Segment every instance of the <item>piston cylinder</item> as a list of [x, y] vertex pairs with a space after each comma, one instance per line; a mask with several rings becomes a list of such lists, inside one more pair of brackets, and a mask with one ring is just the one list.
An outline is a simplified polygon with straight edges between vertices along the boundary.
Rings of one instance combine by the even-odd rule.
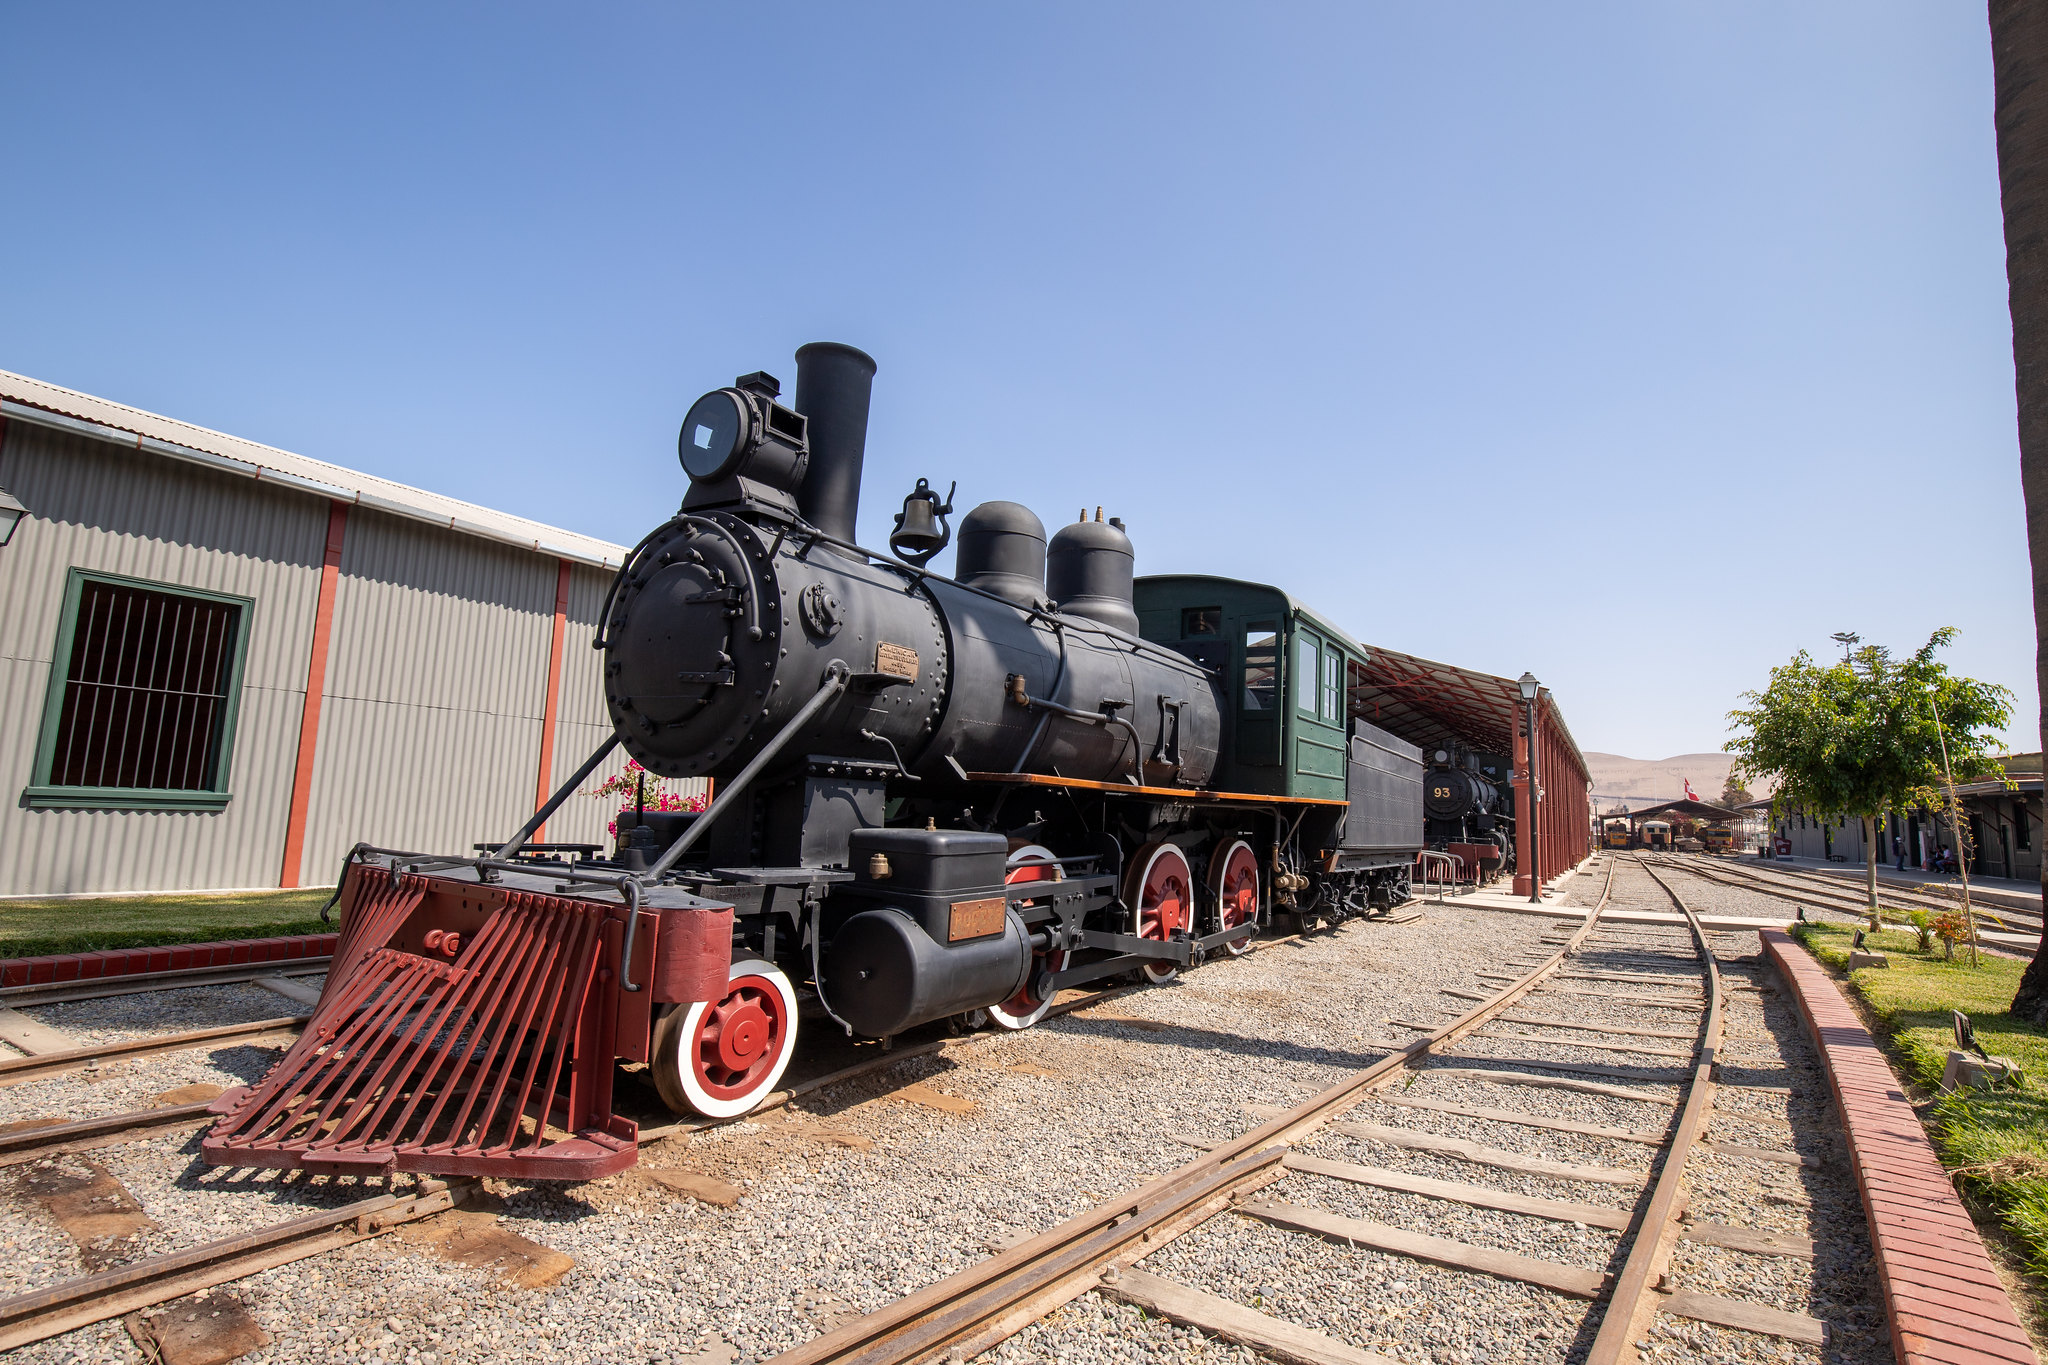
[[881, 907], [856, 913], [837, 930], [822, 964], [824, 998], [835, 1012], [861, 1034], [887, 1038], [914, 1026], [1007, 1000], [1022, 988], [1033, 958], [1022, 924], [1013, 912], [1004, 911], [1001, 933], [951, 946], [936, 942], [917, 919], [895, 907]]

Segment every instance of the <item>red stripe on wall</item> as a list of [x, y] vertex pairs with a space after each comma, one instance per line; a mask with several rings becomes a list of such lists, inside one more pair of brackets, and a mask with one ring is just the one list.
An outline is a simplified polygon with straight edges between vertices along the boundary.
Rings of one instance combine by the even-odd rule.
[[[546, 697], [540, 747], [534, 809], [539, 810], [553, 793], [552, 769], [554, 753], [571, 571], [570, 561], [560, 560], [547, 677]], [[544, 823], [532, 836], [537, 843], [546, 839], [546, 827]]]
[[337, 500], [332, 501], [307, 674], [306, 690], [279, 886], [291, 889], [300, 886], [306, 823], [333, 620], [334, 604], [347, 522], [349, 504]]

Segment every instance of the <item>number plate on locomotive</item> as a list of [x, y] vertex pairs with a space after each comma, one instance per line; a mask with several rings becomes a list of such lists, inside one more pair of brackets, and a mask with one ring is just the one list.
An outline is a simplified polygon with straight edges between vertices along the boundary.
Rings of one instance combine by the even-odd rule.
[[994, 897], [952, 902], [948, 931], [948, 942], [956, 942], [999, 934], [1004, 925], [1006, 897]]

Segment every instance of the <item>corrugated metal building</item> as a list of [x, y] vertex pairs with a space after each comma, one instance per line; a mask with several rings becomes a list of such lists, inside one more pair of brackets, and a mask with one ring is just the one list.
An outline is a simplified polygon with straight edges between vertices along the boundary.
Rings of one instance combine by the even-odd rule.
[[[623, 548], [0, 371], [0, 483], [29, 509], [0, 558], [0, 776], [17, 798], [0, 807], [0, 895], [327, 884], [353, 842], [456, 853], [511, 833], [609, 732], [591, 633]], [[573, 798], [545, 831], [550, 840], [602, 842], [610, 804]]]

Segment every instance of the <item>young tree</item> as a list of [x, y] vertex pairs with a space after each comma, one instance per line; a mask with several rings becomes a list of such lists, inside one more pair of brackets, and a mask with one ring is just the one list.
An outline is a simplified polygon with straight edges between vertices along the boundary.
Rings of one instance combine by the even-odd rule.
[[2013, 695], [2003, 687], [1953, 675], [1934, 656], [1954, 638], [1953, 628], [1942, 628], [1909, 658], [1896, 659], [1882, 646], [1864, 646], [1839, 663], [1823, 666], [1802, 650], [1787, 664], [1774, 669], [1764, 691], [1743, 694], [1752, 705], [1728, 714], [1740, 732], [1723, 747], [1736, 756], [1734, 779], [1774, 778], [1773, 813], [1789, 807], [1861, 818], [1866, 836], [1868, 909], [1874, 925], [1878, 916], [1876, 820], [1887, 811], [1914, 804], [1939, 805], [1945, 736], [1948, 759], [1958, 779], [2000, 773], [1992, 755], [1994, 734], [2008, 720]]
[[1750, 791], [1731, 777], [1724, 785], [1718, 804], [1725, 809], [1736, 809], [1754, 799]]

